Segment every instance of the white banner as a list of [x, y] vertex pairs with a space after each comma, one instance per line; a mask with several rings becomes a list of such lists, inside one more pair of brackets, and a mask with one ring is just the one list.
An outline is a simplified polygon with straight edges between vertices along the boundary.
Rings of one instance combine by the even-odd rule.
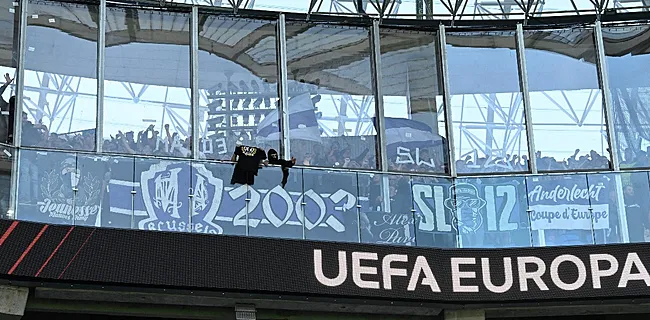
[[596, 230], [609, 228], [609, 204], [603, 204], [591, 205], [592, 212], [590, 212], [589, 205], [571, 204], [558, 204], [556, 205], [534, 205], [530, 207], [531, 211], [530, 216], [532, 230]]

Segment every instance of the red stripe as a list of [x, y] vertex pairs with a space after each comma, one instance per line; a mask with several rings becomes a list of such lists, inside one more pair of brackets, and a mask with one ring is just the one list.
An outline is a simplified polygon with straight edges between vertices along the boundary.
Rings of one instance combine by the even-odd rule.
[[48, 225], [44, 225], [40, 232], [37, 235], [26, 249], [22, 254], [20, 257], [9, 271], [8, 274], [12, 274], [22, 261], [25, 257], [31, 250], [36, 243], [41, 237], [48, 227]]
[[62, 245], [66, 240], [75, 227], [73, 226], [72, 226], [64, 237], [51, 254], [35, 275], [37, 278], [50, 261], [57, 252]]
[[58, 279], [60, 279], [70, 266], [80, 252], [83, 248], [94, 233], [95, 231], [95, 229], [93, 229], [93, 230], [89, 235], [85, 241], [75, 254], [73, 257], [62, 272], [61, 273]]
[[0, 246], [1, 246], [13, 231], [15, 229], [19, 222], [15, 220], [0, 238]]

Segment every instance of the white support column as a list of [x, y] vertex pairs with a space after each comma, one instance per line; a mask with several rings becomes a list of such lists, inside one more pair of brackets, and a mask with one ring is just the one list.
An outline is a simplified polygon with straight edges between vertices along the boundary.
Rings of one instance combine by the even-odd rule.
[[191, 121], [191, 130], [192, 134], [191, 149], [193, 159], [200, 159], [200, 150], [199, 146], [200, 132], [199, 116], [200, 110], [200, 95], [198, 73], [198, 52], [199, 48], [198, 41], [198, 6], [193, 6], [191, 11], [190, 46], [190, 69], [191, 105], [191, 109], [190, 113]]
[[446, 134], [448, 150], [449, 170], [450, 175], [454, 178], [457, 177], [456, 162], [454, 150], [455, 146], [454, 142], [452, 117], [451, 96], [449, 86], [448, 66], [446, 44], [446, 34], [445, 27], [442, 23], [439, 28], [439, 36], [438, 40], [439, 44], [439, 57], [442, 76], [443, 90], [444, 115], [445, 119]]
[[532, 174], [538, 174], [533, 125], [529, 90], [528, 85], [528, 78], [525, 51], [525, 41], [522, 24], [517, 24], [516, 31], [517, 56], [519, 72], [519, 82], [522, 95], [522, 100], [524, 113], [529, 163], [529, 169]]
[[[21, 142], [20, 140], [22, 131], [22, 118], [23, 102], [24, 78], [25, 69], [26, 35], [28, 11], [28, 0], [19, 0], [20, 15], [19, 32], [19, 51], [18, 62], [15, 80], [16, 89], [15, 98], [15, 108], [13, 122], [14, 120], [14, 131], [9, 133], [14, 135], [13, 140], [14, 146], [20, 146]], [[10, 204], [7, 214], [9, 218], [17, 218], [17, 212], [18, 196], [19, 154], [18, 149], [15, 149], [13, 153], [11, 183]]]
[[444, 319], [447, 320], [485, 320], [485, 310], [444, 310]]
[[606, 57], [601, 22], [597, 20], [594, 29], [594, 36], [596, 45], [597, 61], [597, 66], [599, 78], [599, 82], [603, 103], [604, 114], [608, 140], [611, 163], [611, 168], [615, 171], [619, 171], [620, 167], [617, 144], [616, 143], [616, 133], [615, 133], [611, 94], [610, 91], [608, 70], [606, 64]]
[[287, 56], [286, 29], [286, 20], [285, 16], [282, 12], [278, 18], [276, 32], [276, 38], [278, 69], [278, 84], [279, 102], [278, 109], [280, 128], [280, 133], [282, 138], [280, 142], [280, 155], [286, 160], [291, 160], [290, 135], [289, 125], [288, 94]]
[[22, 121], [22, 115], [24, 100], [23, 102], [24, 97], [23, 92], [25, 83], [24, 79], [25, 69], [26, 37], [27, 22], [29, 7], [28, 0], [20, 0], [20, 13], [19, 36], [19, 54], [17, 70], [15, 81], [16, 88], [15, 99], [14, 123], [13, 142], [15, 146], [21, 146]]
[[28, 288], [21, 287], [5, 286], [0, 286], [0, 320], [11, 319], [20, 319], [24, 314], [29, 292]]
[[103, 148], [104, 136], [103, 132], [104, 114], [104, 99], [105, 93], [104, 89], [105, 71], [105, 50], [106, 16], [106, 0], [100, 0], [99, 11], [98, 37], [97, 48], [97, 75], [96, 116], [96, 125], [95, 138], [96, 150], [99, 154], [103, 152]]
[[377, 145], [378, 169], [381, 171], [388, 171], [389, 167], [386, 146], [385, 122], [382, 80], [382, 70], [380, 46], [380, 36], [379, 19], [373, 19], [372, 26], [370, 34], [371, 38], [371, 48], [372, 56], [371, 60], [372, 64], [373, 84], [373, 88], [375, 92], [375, 111], [377, 138]]

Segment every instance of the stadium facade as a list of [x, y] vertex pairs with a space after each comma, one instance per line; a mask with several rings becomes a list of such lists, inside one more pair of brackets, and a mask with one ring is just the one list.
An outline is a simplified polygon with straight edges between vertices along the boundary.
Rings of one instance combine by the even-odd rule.
[[[607, 319], [646, 317], [650, 285], [650, 82], [650, 28], [647, 1], [539, 1], [535, 0], [397, 1], [192, 1], [23, 0], [0, 2], [0, 72], [6, 75], [0, 91], [0, 167], [0, 319], [85, 317], [96, 319], [155, 317], [193, 319], [487, 319], [606, 315]], [[253, 186], [231, 185], [233, 151], [239, 144], [278, 150], [282, 158], [298, 160], [283, 188], [281, 167], [262, 167]]]

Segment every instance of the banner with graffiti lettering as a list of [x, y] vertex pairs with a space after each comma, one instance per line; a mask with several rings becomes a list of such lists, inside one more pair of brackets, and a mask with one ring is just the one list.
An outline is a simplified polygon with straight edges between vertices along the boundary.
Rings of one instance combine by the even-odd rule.
[[590, 175], [588, 182], [584, 175], [576, 175], [572, 176], [552, 177], [532, 177], [527, 179], [528, 187], [528, 198], [530, 210], [531, 230], [596, 230], [609, 228], [609, 181], [605, 176]]
[[511, 178], [479, 178], [457, 179], [453, 185], [449, 179], [435, 178], [414, 178], [412, 184], [417, 240], [418, 245], [445, 247], [491, 247], [530, 246], [529, 223], [526, 214], [527, 205], [525, 201], [526, 187], [523, 178], [513, 177]]
[[24, 220], [61, 224], [95, 226], [100, 226], [102, 201], [104, 193], [104, 174], [97, 174], [104, 171], [105, 162], [100, 157], [84, 156], [77, 156], [71, 153], [51, 152], [25, 150], [21, 152], [19, 160], [17, 217]]
[[133, 228], [149, 230], [296, 238], [348, 241], [358, 241], [358, 193], [355, 175], [337, 175], [324, 171], [292, 169], [286, 187], [281, 188], [282, 173], [279, 167], [268, 167], [261, 170], [256, 178], [254, 186], [234, 185], [229, 184], [233, 169], [233, 165], [221, 163], [204, 163], [184, 161], [164, 161], [153, 159], [124, 159], [111, 164], [110, 197], [110, 218], [105, 221], [113, 226], [131, 223]]

